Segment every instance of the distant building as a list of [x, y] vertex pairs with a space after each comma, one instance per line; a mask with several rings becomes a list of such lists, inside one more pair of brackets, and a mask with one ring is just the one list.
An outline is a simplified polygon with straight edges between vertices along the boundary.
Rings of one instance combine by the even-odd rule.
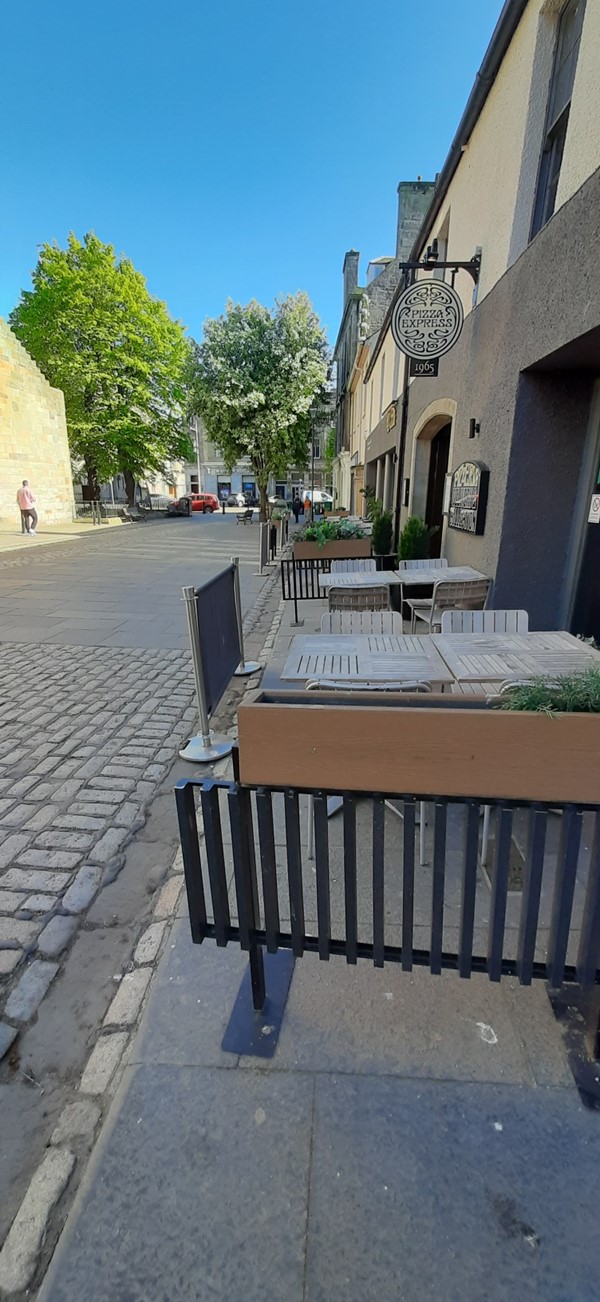
[[20, 528], [20, 515], [16, 501], [16, 493], [25, 477], [29, 480], [37, 501], [41, 524], [72, 522], [75, 511], [72, 478], [63, 393], [50, 385], [34, 361], [4, 320], [0, 319], [0, 524], [5, 527]]
[[[398, 382], [391, 365], [386, 386], [384, 380], [378, 401], [367, 406], [361, 387], [363, 373], [400, 279], [398, 261], [405, 258], [418, 232], [435, 184], [418, 179], [398, 184], [398, 209], [395, 256], [376, 257], [368, 263], [365, 286], [359, 285], [359, 253], [353, 248], [346, 253], [343, 266], [343, 302], [342, 317], [334, 350], [337, 373], [336, 418], [336, 459], [334, 464], [333, 479], [337, 505], [361, 514], [363, 505], [361, 491], [365, 482], [365, 442], [380, 418], [384, 396]], [[394, 438], [383, 454], [393, 453]]]

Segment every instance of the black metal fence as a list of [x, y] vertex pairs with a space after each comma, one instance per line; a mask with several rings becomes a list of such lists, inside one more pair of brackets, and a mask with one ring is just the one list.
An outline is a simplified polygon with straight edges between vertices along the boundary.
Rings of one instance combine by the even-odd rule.
[[325, 593], [319, 586], [319, 574], [331, 572], [331, 559], [319, 558], [304, 560], [290, 559], [281, 560], [282, 597], [284, 601], [294, 601], [294, 618], [296, 625], [299, 621], [298, 610], [298, 601], [323, 598]]
[[[184, 780], [177, 785], [176, 795], [192, 935], [196, 944], [211, 936], [222, 947], [232, 940], [250, 953], [255, 1007], [264, 1001], [262, 946], [270, 953], [289, 948], [296, 957], [314, 951], [323, 960], [342, 954], [350, 965], [365, 957], [379, 967], [394, 961], [406, 971], [424, 965], [434, 974], [453, 968], [463, 979], [480, 972], [497, 982], [504, 974], [516, 976], [524, 986], [541, 977], [554, 989], [569, 981], [588, 986], [600, 982], [600, 810], [597, 806], [524, 804], [507, 801], [493, 803], [494, 846], [493, 865], [489, 880], [479, 861], [480, 817], [487, 800], [461, 800], [433, 794], [424, 805], [412, 795], [344, 794], [340, 817], [328, 820], [328, 792], [250, 788], [235, 782]], [[414, 849], [420, 808], [427, 819], [428, 864], [420, 866]], [[302, 844], [302, 820], [314, 816], [314, 868]], [[196, 797], [205, 830], [202, 850], [198, 834]]]

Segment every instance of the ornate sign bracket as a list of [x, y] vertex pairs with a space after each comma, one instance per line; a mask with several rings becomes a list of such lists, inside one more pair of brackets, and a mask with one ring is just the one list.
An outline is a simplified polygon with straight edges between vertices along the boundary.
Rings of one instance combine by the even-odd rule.
[[453, 287], [456, 275], [459, 270], [465, 270], [470, 274], [475, 284], [479, 281], [481, 263], [481, 254], [478, 250], [469, 261], [455, 261], [442, 262], [438, 261], [437, 242], [435, 239], [429, 247], [423, 260], [415, 262], [399, 262], [399, 270], [405, 272], [447, 270], [451, 271], [451, 283]]

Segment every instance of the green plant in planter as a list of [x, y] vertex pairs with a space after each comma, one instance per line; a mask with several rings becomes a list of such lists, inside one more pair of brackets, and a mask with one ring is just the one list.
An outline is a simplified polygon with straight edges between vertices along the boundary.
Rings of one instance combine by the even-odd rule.
[[418, 517], [409, 517], [400, 534], [398, 553], [398, 560], [427, 559], [429, 555], [430, 538], [437, 532], [437, 528], [427, 526], [425, 522]]
[[388, 555], [392, 552], [393, 536], [393, 518], [391, 512], [383, 511], [378, 514], [374, 520], [372, 532], [372, 548], [373, 554], [381, 556]]
[[316, 542], [320, 548], [329, 542], [363, 538], [365, 534], [361, 526], [344, 520], [332, 521], [326, 519], [316, 523], [310, 523], [301, 530], [294, 533], [294, 541]]
[[383, 513], [383, 502], [376, 497], [375, 489], [371, 485], [367, 485], [359, 490], [364, 499], [364, 513], [368, 521], [373, 523]]
[[539, 712], [551, 716], [563, 713], [600, 713], [600, 667], [594, 665], [580, 673], [574, 674], [552, 681], [539, 677], [533, 678], [530, 682], [514, 685], [503, 694], [500, 706], [501, 710]]

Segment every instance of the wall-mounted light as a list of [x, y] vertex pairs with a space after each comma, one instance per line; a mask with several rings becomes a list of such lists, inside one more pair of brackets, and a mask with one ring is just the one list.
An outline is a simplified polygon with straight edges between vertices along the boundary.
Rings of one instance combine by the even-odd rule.
[[475, 420], [475, 418], [471, 418], [469, 422], [469, 439], [474, 439], [476, 435], [480, 434], [480, 423]]

